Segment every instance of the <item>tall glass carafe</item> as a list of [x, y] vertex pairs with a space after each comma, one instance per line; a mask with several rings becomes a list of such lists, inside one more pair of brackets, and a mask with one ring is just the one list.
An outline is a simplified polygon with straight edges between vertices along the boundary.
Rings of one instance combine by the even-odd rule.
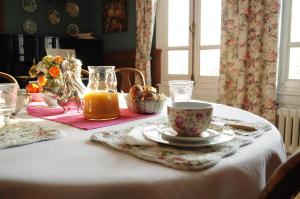
[[91, 120], [108, 120], [118, 118], [120, 115], [120, 111], [119, 107], [117, 89], [116, 90], [117, 82], [116, 75], [114, 71], [115, 66], [88, 66], [89, 72], [89, 82], [87, 86], [87, 91], [84, 96], [84, 109], [83, 113], [85, 118]]

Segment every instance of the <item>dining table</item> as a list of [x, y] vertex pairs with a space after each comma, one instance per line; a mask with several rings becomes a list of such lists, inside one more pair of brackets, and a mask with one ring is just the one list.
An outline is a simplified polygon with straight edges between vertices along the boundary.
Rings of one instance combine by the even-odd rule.
[[[119, 124], [86, 130], [65, 124], [33, 116], [25, 112], [19, 113], [14, 117], [36, 124], [57, 129], [64, 133], [64, 137], [20, 146], [5, 148], [0, 150], [0, 199], [13, 198], [41, 198], [46, 199], [50, 198], [95, 199], [103, 198], [112, 199], [116, 198], [129, 199], [192, 199], [196, 198], [211, 199], [254, 199], [258, 197], [266, 182], [277, 167], [286, 160], [286, 153], [280, 133], [275, 126], [263, 118], [252, 113], [237, 108], [215, 103], [213, 103], [213, 117], [225, 117], [251, 123], [263, 123], [270, 126], [251, 143], [241, 147], [234, 153], [221, 158], [216, 164], [208, 168], [198, 170], [178, 169], [154, 162], [139, 158], [131, 154], [123, 152], [91, 139], [94, 134], [123, 129], [159, 119], [167, 116], [166, 104], [161, 113], [147, 116], [147, 117]], [[126, 104], [122, 96], [119, 96], [120, 107], [126, 108]]]

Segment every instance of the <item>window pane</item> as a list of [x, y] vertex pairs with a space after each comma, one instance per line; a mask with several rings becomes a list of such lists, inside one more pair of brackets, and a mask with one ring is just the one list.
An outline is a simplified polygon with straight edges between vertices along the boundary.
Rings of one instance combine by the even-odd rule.
[[218, 76], [219, 74], [220, 55], [220, 50], [218, 49], [215, 49], [211, 50], [201, 50], [200, 53], [200, 75], [203, 76]]
[[173, 51], [168, 51], [168, 73], [171, 74], [188, 74], [188, 50], [171, 50]]
[[299, 58], [300, 52], [300, 48], [291, 48], [290, 50], [289, 67], [289, 79], [300, 79], [300, 56]]
[[300, 0], [293, 0], [292, 3], [292, 11], [291, 28], [291, 42], [300, 42], [300, 31], [299, 24], [300, 14], [299, 10], [300, 6]]
[[201, 40], [200, 38], [201, 45], [216, 45], [220, 44], [221, 30], [221, 0], [201, 0]]
[[168, 45], [169, 47], [178, 46], [188, 46], [189, 30], [189, 0], [169, 0], [168, 9], [169, 9], [168, 13]]

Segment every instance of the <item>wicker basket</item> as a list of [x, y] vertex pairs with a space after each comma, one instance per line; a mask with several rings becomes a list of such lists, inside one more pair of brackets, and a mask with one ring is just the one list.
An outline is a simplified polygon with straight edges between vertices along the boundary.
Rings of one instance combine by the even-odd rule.
[[130, 111], [137, 113], [149, 114], [153, 114], [161, 112], [166, 100], [164, 97], [164, 99], [152, 100], [141, 100], [139, 101], [131, 100], [127, 94], [125, 97], [127, 106]]

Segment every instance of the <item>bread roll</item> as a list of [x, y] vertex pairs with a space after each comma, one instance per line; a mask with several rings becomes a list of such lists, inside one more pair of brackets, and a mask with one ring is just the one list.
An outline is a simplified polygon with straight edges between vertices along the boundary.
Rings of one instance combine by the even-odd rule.
[[131, 100], [139, 100], [142, 96], [143, 91], [143, 87], [140, 85], [134, 85], [130, 88], [129, 92], [129, 96]]
[[143, 95], [142, 100], [157, 100], [158, 98], [158, 97], [157, 93], [153, 92], [144, 92]]
[[144, 86], [143, 88], [144, 92], [152, 92], [157, 93], [157, 89], [151, 86]]

